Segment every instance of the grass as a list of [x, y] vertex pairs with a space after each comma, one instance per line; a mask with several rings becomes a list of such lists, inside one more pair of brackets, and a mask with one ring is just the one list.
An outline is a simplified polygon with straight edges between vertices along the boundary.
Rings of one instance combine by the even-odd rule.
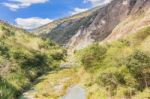
[[[150, 89], [149, 77], [150, 71], [149, 73], [150, 67], [149, 60], [150, 55], [150, 51], [148, 49], [149, 43], [148, 43], [150, 35], [150, 27], [146, 27], [139, 30], [139, 31], [121, 39], [107, 44], [99, 45], [91, 45], [88, 47], [79, 51], [76, 53], [78, 61], [80, 61], [82, 66], [84, 67], [85, 75], [83, 75], [84, 80], [83, 78], [81, 82], [80, 82], [85, 88], [87, 92], [87, 99], [103, 99], [112, 98], [116, 99], [125, 98], [130, 99], [134, 98], [137, 99], [137, 96], [139, 99], [148, 98], [149, 98], [148, 91], [146, 91]], [[106, 53], [100, 54], [101, 52], [105, 47]], [[95, 48], [94, 49], [90, 46], [95, 46]], [[99, 58], [99, 57], [103, 57], [104, 58]], [[90, 56], [90, 61], [89, 59]]]
[[150, 33], [150, 26], [146, 27], [145, 27], [140, 30], [137, 32], [131, 35], [130, 34], [130, 38], [128, 35], [129, 40], [133, 43], [131, 44], [135, 44], [138, 45], [148, 37], [149, 37]]
[[[77, 84], [85, 88], [87, 95], [87, 99], [104, 99], [111, 98], [118, 99], [123, 98], [132, 99], [138, 99], [149, 98], [150, 83], [150, 53], [149, 49], [150, 33], [150, 27], [145, 27], [137, 32], [127, 36], [119, 40], [106, 44], [101, 45], [97, 44], [90, 45], [86, 48], [76, 52], [75, 55], [76, 59], [67, 58], [76, 62], [81, 67], [75, 67], [63, 69], [59, 69], [57, 68], [64, 58], [65, 51], [50, 41], [28, 34], [21, 30], [17, 30], [11, 27], [4, 24], [0, 24], [0, 61], [0, 98], [5, 99], [14, 99], [23, 92], [26, 88], [30, 87], [32, 82], [34, 81], [34, 84], [29, 91], [25, 92], [24, 96], [30, 97], [34, 97], [36, 99], [58, 99], [62, 96], [66, 94], [67, 90], [69, 87]], [[35, 81], [35, 79], [43, 74], [43, 76]]]
[[55, 71], [50, 72], [47, 74], [43, 76], [36, 80], [35, 85], [30, 89], [34, 89], [36, 91], [31, 93], [30, 92], [29, 90], [27, 93], [28, 95], [25, 97], [30, 96], [31, 96], [36, 99], [55, 99], [59, 98], [59, 97], [64, 95], [69, 87], [76, 84], [80, 81], [80, 72], [78, 75], [78, 69], [76, 68], [72, 68], [68, 69], [63, 69]]
[[15, 99], [26, 89], [31, 86], [32, 82], [38, 77], [44, 74], [49, 71], [54, 70], [58, 67], [60, 63], [64, 58], [64, 50], [49, 40], [43, 39], [39, 37], [37, 37], [23, 30], [19, 29], [16, 28], [5, 23], [0, 23], [0, 72], [0, 98], [3, 99]]

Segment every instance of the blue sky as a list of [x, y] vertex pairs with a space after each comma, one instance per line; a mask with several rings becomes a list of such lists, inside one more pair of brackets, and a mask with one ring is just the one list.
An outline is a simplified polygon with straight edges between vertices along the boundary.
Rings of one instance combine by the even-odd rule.
[[105, 3], [109, 1], [110, 0], [0, 0], [0, 19], [7, 21], [12, 24], [14, 24], [22, 27], [26, 29], [30, 29], [35, 28], [50, 22], [56, 19], [63, 17], [68, 16], [82, 12], [87, 10], [98, 5], [104, 4]]

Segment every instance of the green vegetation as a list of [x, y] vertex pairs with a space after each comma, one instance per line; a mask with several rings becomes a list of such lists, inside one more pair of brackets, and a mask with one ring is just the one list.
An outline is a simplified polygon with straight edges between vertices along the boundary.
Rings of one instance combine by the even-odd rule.
[[141, 97], [140, 99], [146, 98], [146, 99], [150, 98], [149, 92], [150, 88], [150, 51], [146, 50], [147, 48], [143, 46], [149, 46], [149, 43], [146, 43], [150, 36], [149, 31], [150, 33], [150, 27], [146, 27], [141, 30], [140, 31], [129, 36], [130, 39], [124, 38], [117, 41], [114, 41], [108, 44], [98, 45], [100, 44], [95, 44], [91, 45], [88, 47], [77, 52], [76, 51], [76, 55], [79, 60], [87, 73], [87, 74], [82, 76], [87, 80], [81, 82], [88, 92], [87, 99], [106, 99], [110, 97], [117, 99], [124, 98], [129, 98], [129, 99], [133, 98], [137, 99], [137, 97]]
[[[119, 40], [104, 44], [93, 44], [89, 46], [88, 47], [75, 52], [75, 56], [76, 60], [69, 58], [70, 61], [75, 61], [77, 62], [79, 67], [63, 70], [63, 69], [56, 72], [51, 73], [43, 77], [43, 78], [47, 77], [44, 80], [34, 85], [33, 89], [38, 90], [38, 91], [32, 93], [28, 92], [28, 95], [33, 97], [36, 99], [42, 99], [40, 98], [49, 99], [59, 99], [59, 97], [64, 95], [67, 90], [68, 87], [77, 84], [81, 86], [86, 89], [87, 95], [87, 99], [106, 99], [110, 98], [115, 99], [119, 99], [123, 98], [128, 99], [142, 99], [146, 98], [146, 99], [150, 98], [150, 93], [149, 95], [150, 87], [150, 52], [147, 46], [149, 46], [150, 37], [149, 32], [150, 27], [146, 27], [136, 33], [133, 34], [128, 36], [127, 38], [123, 38]], [[60, 91], [54, 91], [55, 88], [60, 88], [61, 85], [61, 87]], [[61, 79], [65, 79], [63, 83], [60, 84]], [[71, 81], [64, 78], [73, 78]], [[52, 87], [47, 87], [47, 86], [51, 86]], [[57, 55], [60, 56], [62, 55]], [[51, 82], [53, 83], [48, 83]]]
[[[25, 32], [25, 31], [11, 27], [11, 26], [1, 23], [0, 26], [0, 89], [0, 98], [5, 99], [16, 99], [16, 97], [26, 90], [26, 88], [30, 87], [32, 82], [36, 81], [32, 87], [31, 91], [27, 91], [27, 95], [35, 98], [36, 99], [58, 99], [65, 94], [68, 88], [74, 84], [78, 84], [86, 89], [87, 95], [87, 99], [106, 99], [108, 98], [119, 99], [123, 98], [128, 99], [146, 99], [150, 98], [150, 52], [149, 48], [150, 44], [150, 27], [146, 27], [133, 34], [116, 41], [109, 43], [100, 44], [96, 43], [89, 46], [88, 47], [75, 52], [75, 55], [71, 56], [68, 56], [68, 64], [73, 66], [79, 65], [75, 67], [63, 69], [58, 67], [61, 61], [64, 61], [66, 55], [67, 55], [66, 51], [60, 48], [51, 41], [49, 40], [40, 38]], [[44, 74], [46, 74], [36, 80], [34, 79]]]
[[88, 47], [90, 48], [84, 49], [83, 50], [81, 56], [81, 61], [83, 65], [87, 71], [90, 70], [97, 69], [94, 67], [96, 67], [100, 66], [102, 62], [105, 57], [106, 52], [106, 48], [103, 47], [98, 45], [99, 44], [94, 44], [90, 46]]
[[[80, 79], [78, 72], [78, 69], [74, 68], [70, 68], [66, 69], [61, 69], [54, 71], [50, 72], [46, 75], [42, 76], [43, 77], [38, 78], [35, 84], [26, 94], [28, 94], [23, 96], [24, 97], [32, 97], [36, 99], [59, 99], [59, 97], [64, 95], [69, 87], [73, 85], [78, 83]], [[33, 89], [33, 92], [32, 90]], [[37, 91], [34, 91], [35, 90]]]
[[35, 79], [36, 78], [46, 73], [51, 70], [55, 70], [59, 65], [59, 64], [65, 57], [64, 50], [59, 48], [58, 46], [49, 40], [43, 39], [35, 36], [24, 31], [25, 30], [18, 29], [9, 25], [5, 23], [0, 23], [0, 99], [15, 99], [24, 91], [30, 86]]
[[132, 37], [129, 37], [130, 40], [133, 44], [138, 45], [144, 40], [148, 37], [149, 37], [150, 33], [150, 26], [146, 27], [145, 28], [140, 30], [134, 34], [132, 35], [130, 36]]

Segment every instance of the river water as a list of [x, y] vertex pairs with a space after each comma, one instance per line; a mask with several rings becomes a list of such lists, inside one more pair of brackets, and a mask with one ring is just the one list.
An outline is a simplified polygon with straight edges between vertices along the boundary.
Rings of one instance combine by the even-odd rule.
[[82, 88], [78, 85], [76, 85], [70, 88], [68, 89], [70, 90], [68, 90], [66, 95], [60, 98], [61, 99], [86, 99], [85, 89]]

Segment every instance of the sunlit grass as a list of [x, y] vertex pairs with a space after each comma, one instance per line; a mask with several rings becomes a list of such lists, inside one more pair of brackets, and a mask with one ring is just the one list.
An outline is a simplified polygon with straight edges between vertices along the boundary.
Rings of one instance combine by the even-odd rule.
[[28, 92], [28, 96], [32, 96], [36, 98], [37, 99], [56, 99], [60, 97], [61, 96], [65, 95], [65, 92], [66, 94], [68, 88], [73, 85], [77, 84], [80, 80], [80, 75], [77, 69], [74, 68], [70, 69], [64, 69], [56, 71], [50, 72], [44, 76], [40, 77], [37, 81], [35, 85], [34, 85], [32, 89], [36, 90], [34, 91], [36, 92], [30, 93], [30, 91]]

